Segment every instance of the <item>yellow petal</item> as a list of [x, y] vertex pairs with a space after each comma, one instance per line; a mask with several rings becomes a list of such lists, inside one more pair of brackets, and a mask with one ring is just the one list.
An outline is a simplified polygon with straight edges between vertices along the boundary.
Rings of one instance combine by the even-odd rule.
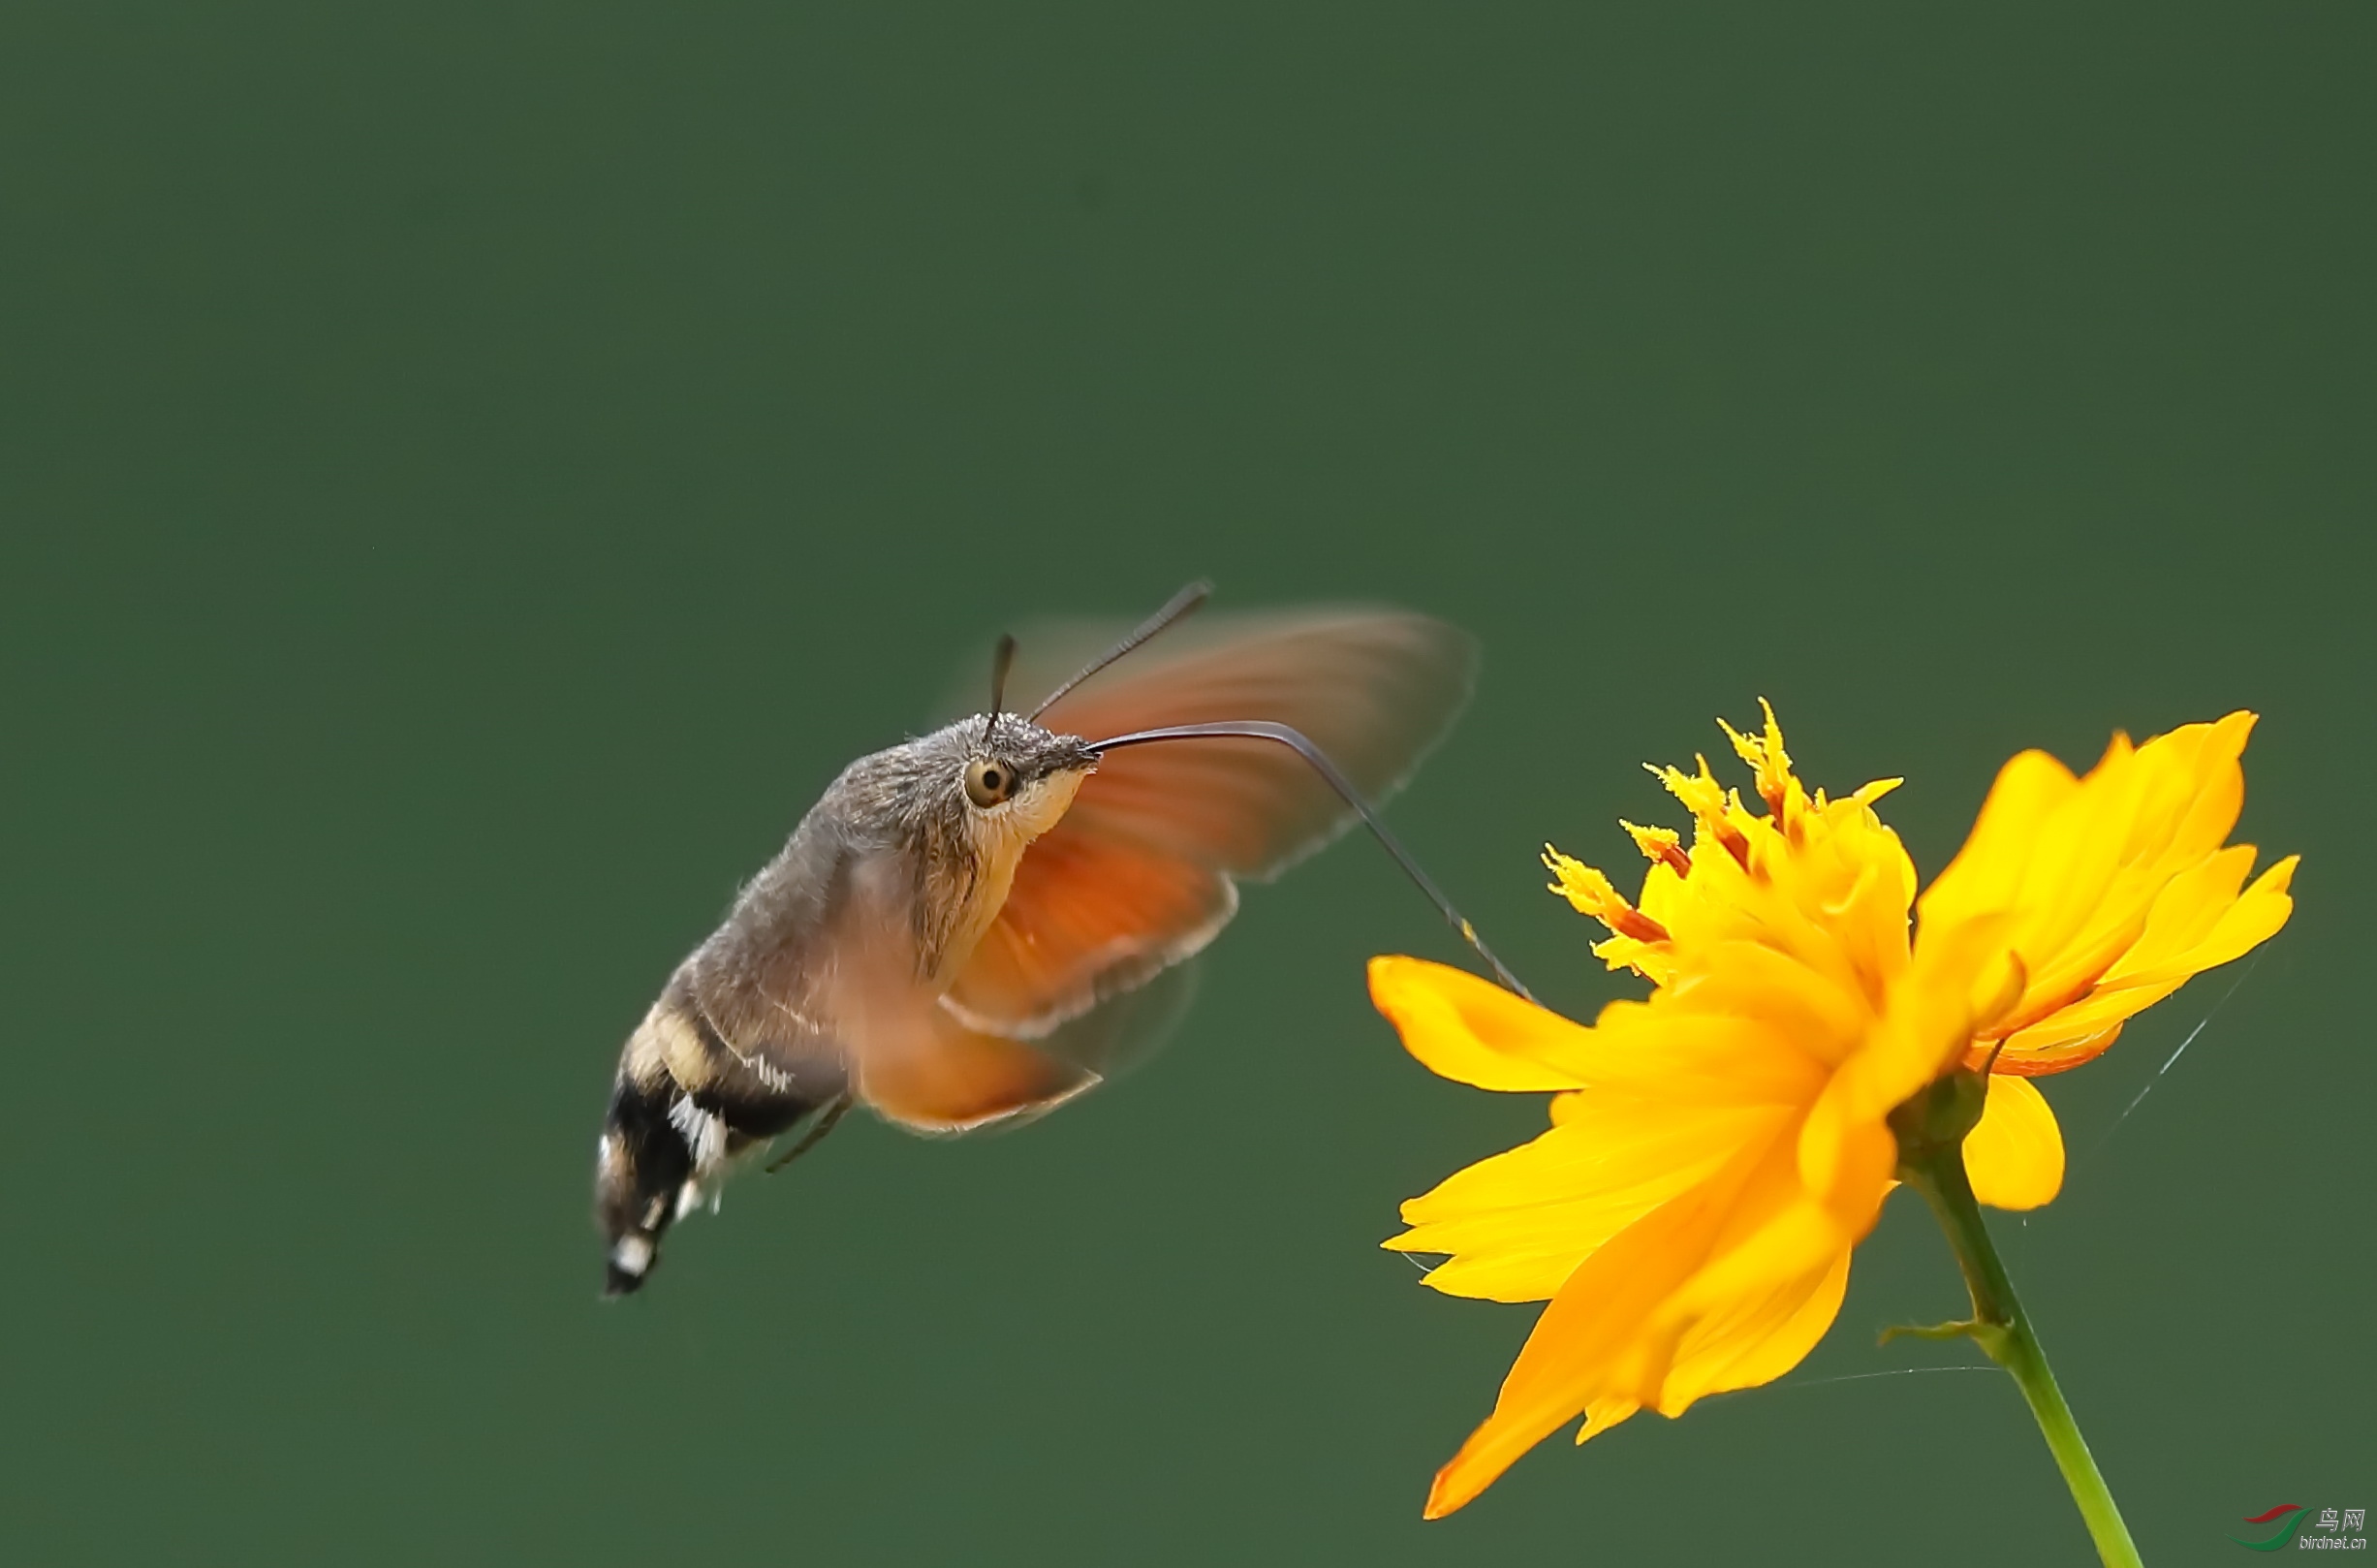
[[2170, 878], [2155, 895], [2141, 935], [2103, 975], [2100, 985], [2113, 985], [2131, 977], [2146, 976], [2205, 940], [2235, 902], [2257, 855], [2252, 845], [2235, 845], [2211, 854]]
[[[2147, 946], [2155, 934], [2150, 922], [2147, 938], [2106, 977], [2106, 985], [2152, 982], [2167, 978], [2184, 979], [2243, 956], [2284, 926], [2292, 913], [2291, 881], [2300, 857], [2289, 856], [2269, 866], [2253, 884], [2219, 911], [2216, 921], [2193, 944], [2175, 952], [2152, 951]], [[2252, 846], [2240, 845], [2222, 853], [2249, 864], [2253, 857]], [[2206, 866], [2224, 859], [2216, 855]]]
[[1607, 1396], [1588, 1403], [1575, 1441], [1579, 1445], [1629, 1418], [1641, 1408], [1638, 1401], [1618, 1396]]
[[[2176, 826], [2169, 830], [2168, 855], [2185, 862], [2217, 849], [2226, 839], [2242, 810], [2244, 782], [2239, 759], [2258, 718], [2250, 711], [2238, 710], [2213, 723], [2183, 726], [2140, 747], [2141, 760], [2148, 765], [2150, 798], [2141, 815], [2142, 827], [2161, 816], [2176, 816]], [[2168, 759], [2157, 755], [2158, 748], [2168, 748]]]
[[1441, 1518], [1468, 1503], [1539, 1440], [1591, 1407], [1633, 1402], [1630, 1362], [1639, 1361], [1641, 1330], [1661, 1301], [1700, 1266], [1725, 1214], [1726, 1182], [1706, 1183], [1649, 1212], [1623, 1231], [1579, 1267], [1542, 1313], [1500, 1391], [1494, 1410], [1436, 1476], [1424, 1512], [1427, 1519]]
[[1860, 1190], [1875, 1139], [1890, 1137], [1884, 1125], [1888, 1113], [1940, 1074], [1963, 1051], [1970, 1038], [1970, 1000], [1976, 977], [1998, 950], [2001, 922], [1993, 916], [1942, 926], [1927, 926], [1903, 982], [1891, 988], [1884, 1016], [1873, 1023], [1861, 1048], [1840, 1064], [1812, 1105], [1798, 1142], [1798, 1167], [1807, 1187], [1818, 1195]]
[[1923, 929], [2004, 910], [2011, 905], [2027, 873], [2031, 843], [2042, 823], [2079, 789], [2079, 780], [2061, 762], [2044, 751], [2030, 750], [2015, 756], [2001, 769], [1961, 850], [1923, 894], [1917, 907]]
[[[2117, 1042], [2125, 1023], [2118, 1020], [2107, 1026], [2085, 1030], [2072, 1037], [2036, 1038], [2021, 1033], [1994, 1046], [1976, 1045], [1967, 1064], [1977, 1069], [1995, 1058], [1988, 1070], [1997, 1075], [2030, 1077], [2049, 1076], [2092, 1060]], [[2156, 992], [2114, 993], [2118, 996], [2138, 996], [2140, 1008], [2159, 998]], [[2049, 1022], [2060, 1027], [2065, 1018], [2060, 1015]]]
[[1844, 1245], [1826, 1267], [1775, 1286], [1728, 1312], [1696, 1324], [1679, 1344], [1659, 1406], [1662, 1414], [1678, 1415], [1700, 1396], [1766, 1384], [1798, 1365], [1836, 1319], [1848, 1279], [1852, 1252]]
[[1424, 1281], [1447, 1294], [1515, 1301], [1548, 1299], [1588, 1255], [1645, 1212], [1716, 1173], [1745, 1142], [1772, 1136], [1786, 1113], [1770, 1108], [1710, 1107], [1599, 1094], [1579, 1094], [1558, 1126], [1526, 1145], [1472, 1165], [1401, 1208], [1410, 1230], [1383, 1244], [1392, 1250], [1450, 1255]]
[[[2200, 971], [2235, 960], [2275, 933], [2290, 918], [2293, 903], [2287, 890], [2299, 857], [2289, 857], [2272, 865], [2204, 928], [2205, 908], [2191, 906], [2167, 924], [2176, 930], [2141, 939], [2140, 951], [2156, 941], [2165, 951], [2143, 952], [2137, 966], [2126, 958], [2090, 992], [2010, 1036], [1998, 1060], [1998, 1071], [2036, 1076], [2067, 1070], [2094, 1058], [2112, 1044], [2123, 1021], [2173, 993]], [[2228, 870], [2251, 856], [2250, 846], [2236, 846], [2200, 867], [2209, 880], [2234, 882]], [[2194, 896], [2186, 879], [2174, 879], [2172, 901], [2183, 903]], [[2167, 949], [2179, 940], [2190, 943], [2175, 954]]]
[[1711, 1105], [1763, 1106], [1804, 1105], [1821, 1089], [1826, 1072], [1810, 1053], [1795, 1049], [1772, 1019], [1698, 1011], [1690, 994], [1668, 991], [1648, 1003], [1618, 1001], [1604, 1007], [1582, 1049], [1563, 1052], [1562, 1061], [1575, 1067], [1581, 1082], [1599, 1088], [1673, 1101]]
[[[1711, 1260], [1664, 1303], [1655, 1321], [1679, 1328], [1694, 1346], [1704, 1346], [1754, 1316], [1773, 1292], [1795, 1285], [1811, 1286], [1868, 1228], [1890, 1187], [1894, 1146], [1885, 1162], [1872, 1168], [1855, 1234], [1827, 1205], [1810, 1200], [1797, 1182], [1788, 1145], [1744, 1191], [1711, 1247]], [[1661, 1390], [1658, 1406], [1664, 1414], [1676, 1414], [1703, 1391], [1670, 1387]]]
[[2022, 1071], [2011, 1064], [2026, 1060], [2034, 1065], [2051, 1058], [2066, 1068], [2093, 1058], [2111, 1045], [2121, 1022], [2171, 994], [2181, 982], [2177, 981], [2096, 990], [2075, 1003], [2052, 1012], [2039, 1021], [2006, 1038], [1998, 1061], [2002, 1071]]
[[1871, 1022], [1871, 1005], [1853, 972], [1820, 970], [1773, 947], [1754, 941], [1731, 940], [1711, 944], [1696, 957], [1688, 995], [1679, 998], [1694, 1011], [1764, 1018], [1776, 1025], [1779, 1036], [1817, 1062], [1829, 1067], [1845, 1058], [1861, 1041]]
[[1558, 1059], [1586, 1029], [1467, 973], [1425, 960], [1383, 955], [1370, 960], [1368, 975], [1373, 1004], [1395, 1025], [1411, 1054], [1438, 1075], [1486, 1089], [1515, 1092], [1577, 1088], [1583, 1081]]
[[[1588, 1436], [1645, 1402], [1673, 1415], [1705, 1393], [1765, 1382], [1797, 1364], [1837, 1313], [1849, 1245], [1831, 1216], [1798, 1197], [1793, 1139], [1778, 1137], [1747, 1144], [1728, 1170], [1642, 1216], [1579, 1268], [1548, 1306], [1505, 1382], [1494, 1412], [1438, 1476], [1426, 1513], [1438, 1518], [1469, 1501], [1527, 1449], [1579, 1412], [1589, 1412]], [[1886, 1171], [1871, 1194], [1876, 1207], [1888, 1185]]]
[[2043, 1207], [2058, 1194], [2065, 1171], [2065, 1149], [2056, 1119], [2044, 1095], [2025, 1078], [1991, 1074], [1983, 1117], [1966, 1138], [1962, 1153], [1975, 1196], [1984, 1204], [2011, 1211]]
[[[2012, 1036], [2008, 1054], [2027, 1073], [2073, 1065], [2109, 1043], [2117, 1022], [2175, 988], [2190, 973], [2248, 949], [2283, 922], [2283, 903], [2268, 897], [2228, 921], [2252, 854], [2245, 846], [2220, 847], [2241, 808], [2244, 784], [2239, 758], [2255, 717], [2240, 710], [2218, 721], [2182, 726], [2134, 748], [2119, 735], [2087, 776], [2073, 782], [2053, 760], [2030, 752], [2007, 765], [1966, 847], [1922, 901], [1925, 930], [1998, 909], [2010, 917], [2009, 941], [2028, 975], [2025, 992], [2002, 1017], [1987, 1020], [1984, 1039]], [[2118, 986], [2138, 992], [2116, 999], [2104, 993]]]

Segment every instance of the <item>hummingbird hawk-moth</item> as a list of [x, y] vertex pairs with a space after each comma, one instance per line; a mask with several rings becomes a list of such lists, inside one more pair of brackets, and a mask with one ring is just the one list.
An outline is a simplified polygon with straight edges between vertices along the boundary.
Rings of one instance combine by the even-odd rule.
[[[1211, 941], [1237, 909], [1237, 884], [1273, 875], [1362, 820], [1507, 985], [1517, 987], [1370, 811], [1448, 729], [1470, 691], [1476, 659], [1470, 639], [1438, 619], [1388, 609], [1323, 609], [1202, 619], [1142, 649], [1205, 598], [1198, 583], [1118, 642], [1077, 625], [1000, 642], [989, 708], [850, 764], [798, 824], [785, 847], [739, 894], [724, 923], [679, 965], [623, 1050], [598, 1147], [595, 1188], [610, 1295], [636, 1291], [653, 1269], [662, 1233], [714, 1191], [730, 1169], [807, 1119], [794, 1154], [815, 1143], [853, 1103], [918, 1133], [954, 1133], [1042, 1113], [1084, 1091], [1171, 1025], [1187, 998], [1179, 965]], [[1027, 717], [1003, 708], [1008, 688], [1038, 698]]]

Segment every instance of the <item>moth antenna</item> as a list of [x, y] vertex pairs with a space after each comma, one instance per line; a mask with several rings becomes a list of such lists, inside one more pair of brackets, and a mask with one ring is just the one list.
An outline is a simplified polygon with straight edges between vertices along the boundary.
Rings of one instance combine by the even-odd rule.
[[1063, 683], [1035, 708], [1027, 719], [1036, 722], [1041, 715], [1082, 683], [1198, 609], [1213, 592], [1210, 580], [1199, 580], [1183, 587], [1163, 607], [1110, 648]]
[[987, 744], [998, 718], [1002, 712], [1005, 686], [1017, 649], [1016, 640], [1010, 634], [1002, 633], [994, 651], [990, 702], [984, 736], [984, 744]]
[[1292, 727], [1268, 721], [1243, 721], [1235, 723], [1189, 724], [1141, 731], [1091, 743], [1089, 750], [1098, 753], [1129, 745], [1207, 737], [1237, 737], [1269, 740], [1295, 749], [1360, 816], [1378, 841], [1454, 929], [1491, 970], [1504, 988], [1531, 1002], [1534, 996], [1488, 948], [1468, 922], [1390, 831], [1374, 809], [1312, 739]]

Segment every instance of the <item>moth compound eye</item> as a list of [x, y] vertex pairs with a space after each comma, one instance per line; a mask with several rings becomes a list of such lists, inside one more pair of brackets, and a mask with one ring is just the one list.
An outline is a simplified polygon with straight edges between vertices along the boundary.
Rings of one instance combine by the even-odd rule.
[[980, 759], [968, 764], [964, 778], [967, 796], [975, 806], [986, 809], [1008, 799], [1013, 791], [1016, 781], [1013, 769], [997, 760]]

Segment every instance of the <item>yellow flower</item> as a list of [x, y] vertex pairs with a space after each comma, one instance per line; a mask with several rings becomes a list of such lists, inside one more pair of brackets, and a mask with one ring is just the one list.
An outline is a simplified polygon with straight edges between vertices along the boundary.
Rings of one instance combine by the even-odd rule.
[[1874, 782], [1836, 801], [1801, 786], [1770, 710], [1759, 736], [1725, 732], [1752, 771], [1760, 812], [1699, 770], [1653, 769], [1695, 818], [1691, 848], [1667, 830], [1626, 826], [1650, 863], [1634, 901], [1601, 872], [1548, 848], [1553, 889], [1611, 931], [1594, 953], [1653, 982], [1647, 1001], [1611, 1003], [1588, 1028], [1446, 966], [1392, 956], [1371, 961], [1370, 991], [1412, 1053], [1438, 1074], [1491, 1090], [1554, 1092], [1547, 1134], [1458, 1173], [1402, 1209], [1410, 1229], [1387, 1246], [1447, 1258], [1426, 1278], [1448, 1294], [1548, 1302], [1487, 1419], [1435, 1479], [1428, 1517], [1458, 1509], [1548, 1433], [1582, 1413], [1579, 1442], [1646, 1406], [1674, 1417], [1704, 1395], [1769, 1382], [1802, 1360], [1837, 1314], [1853, 1247], [1873, 1226], [1897, 1164], [1889, 1113], [1942, 1075], [1998, 1053], [1985, 1115], [1964, 1147], [1976, 1193], [2004, 1207], [2051, 1199], [2062, 1178], [2062, 1141], [2045, 1102], [2020, 1075], [2058, 1070], [2102, 1050], [2124, 1019], [2205, 968], [2243, 954], [2285, 922], [2290, 858], [2239, 894], [2254, 851], [2221, 846], [2242, 801], [2237, 759], [2251, 715], [2184, 728], [2134, 750], [2122, 739], [2084, 780], [2036, 752], [2008, 764], [1965, 849], [1923, 897], [1920, 929], [1909, 935], [1918, 878], [1900, 842], [1872, 807], [1897, 781]]
[[2222, 846], [2242, 806], [2243, 777], [2239, 758], [2256, 717], [2241, 710], [2212, 724], [2190, 724], [2135, 748], [2117, 733], [2101, 762], [2082, 779], [2044, 751], [2024, 751], [2003, 768], [1964, 848], [1923, 894], [1918, 910], [1925, 928], [2009, 910], [2017, 916], [2006, 941], [2026, 971], [2020, 1001], [1974, 1042], [1972, 1066], [1994, 1056], [1991, 1072], [2032, 1077], [2063, 1071], [2094, 1057], [2112, 1044], [2126, 1019], [2175, 990], [2192, 975], [2240, 956], [2282, 927], [2292, 907], [2288, 890], [2299, 856], [2279, 861], [2244, 889], [2256, 854], [2252, 845]]

